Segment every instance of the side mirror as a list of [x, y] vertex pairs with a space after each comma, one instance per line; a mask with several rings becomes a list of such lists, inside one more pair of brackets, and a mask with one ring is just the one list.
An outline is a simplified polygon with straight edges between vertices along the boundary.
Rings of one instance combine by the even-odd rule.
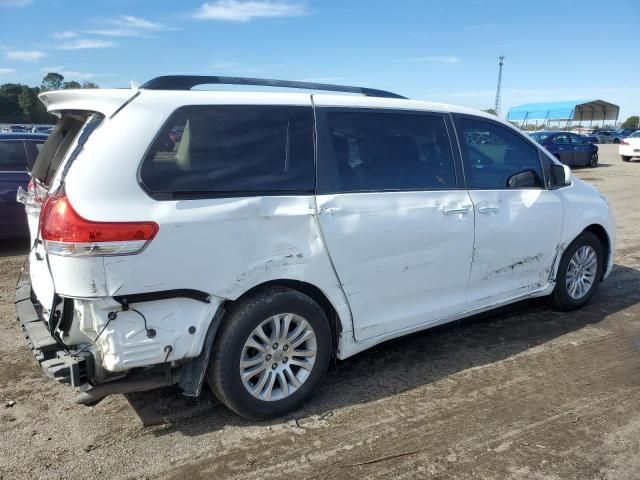
[[530, 188], [541, 187], [542, 183], [538, 175], [535, 171], [528, 169], [510, 176], [507, 180], [507, 187], [512, 189], [519, 188]]
[[571, 185], [571, 169], [567, 165], [555, 163], [551, 165], [550, 174], [551, 172], [551, 187], [558, 188], [565, 186]]

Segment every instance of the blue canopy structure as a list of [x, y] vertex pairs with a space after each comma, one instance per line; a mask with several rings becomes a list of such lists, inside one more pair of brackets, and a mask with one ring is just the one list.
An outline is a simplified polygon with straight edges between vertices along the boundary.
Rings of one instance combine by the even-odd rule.
[[511, 108], [508, 113], [506, 119], [509, 121], [525, 123], [530, 120], [557, 121], [564, 121], [568, 123], [574, 121], [582, 122], [587, 121], [591, 122], [596, 121], [617, 120], [619, 113], [619, 106], [602, 100], [579, 100], [577, 101], [567, 101], [557, 102], [535, 103], [522, 105]]

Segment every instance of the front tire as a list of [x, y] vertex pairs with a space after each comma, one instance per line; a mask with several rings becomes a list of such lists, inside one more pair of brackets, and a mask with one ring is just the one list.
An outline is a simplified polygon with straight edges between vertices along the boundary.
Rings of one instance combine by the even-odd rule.
[[598, 163], [598, 155], [595, 151], [594, 153], [592, 153], [590, 158], [589, 161], [588, 166], [593, 167], [597, 167]]
[[599, 239], [592, 232], [582, 232], [569, 246], [565, 251], [560, 262], [556, 278], [556, 285], [550, 297], [552, 305], [561, 310], [568, 311], [580, 308], [586, 304], [592, 297], [602, 276], [604, 265], [604, 249]]
[[207, 374], [208, 383], [219, 400], [236, 413], [250, 419], [266, 419], [281, 416], [296, 408], [311, 392], [321, 380], [328, 367], [331, 355], [332, 344], [329, 323], [323, 310], [315, 301], [300, 292], [287, 288], [273, 286], [253, 293], [232, 306], [225, 320], [224, 329], [215, 342]]

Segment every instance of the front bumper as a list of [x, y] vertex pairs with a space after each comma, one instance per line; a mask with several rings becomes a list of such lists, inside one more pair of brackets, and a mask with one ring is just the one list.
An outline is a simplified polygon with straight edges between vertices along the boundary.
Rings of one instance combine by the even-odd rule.
[[86, 351], [81, 353], [68, 350], [51, 335], [49, 328], [42, 315], [42, 309], [35, 297], [29, 280], [21, 280], [16, 290], [15, 303], [17, 320], [21, 324], [27, 345], [31, 350], [36, 360], [47, 376], [59, 382], [80, 389], [90, 388], [89, 381], [93, 373], [94, 359], [91, 353]]

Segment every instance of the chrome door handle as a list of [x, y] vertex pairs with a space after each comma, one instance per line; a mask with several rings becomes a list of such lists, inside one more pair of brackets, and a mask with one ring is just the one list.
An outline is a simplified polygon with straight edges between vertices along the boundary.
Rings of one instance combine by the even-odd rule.
[[447, 215], [462, 214], [466, 214], [470, 212], [471, 210], [471, 206], [443, 206], [443, 214]]
[[500, 209], [499, 207], [495, 206], [480, 206], [482, 207], [478, 207], [478, 212], [484, 214], [493, 213], [497, 213]]

